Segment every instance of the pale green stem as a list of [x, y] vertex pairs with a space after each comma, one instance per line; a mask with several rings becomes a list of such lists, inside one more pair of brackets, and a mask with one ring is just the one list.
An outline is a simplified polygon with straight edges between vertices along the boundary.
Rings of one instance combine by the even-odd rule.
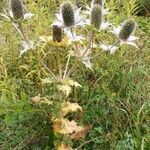
[[[82, 60], [88, 51], [91, 47], [91, 44], [93, 40], [94, 35], [94, 31], [93, 30], [90, 34], [89, 41], [87, 47], [85, 51], [80, 58], [81, 60], [82, 62]], [[67, 75], [68, 78], [70, 75], [75, 69], [77, 67], [77, 63], [78, 61], [75, 62], [75, 63], [69, 71]]]
[[58, 48], [57, 49], [57, 54], [56, 55], [58, 64], [59, 72], [60, 79], [62, 79], [62, 72], [61, 65], [60, 56], [60, 52]]
[[67, 72], [70, 60], [71, 57], [71, 53], [70, 55], [69, 53], [68, 58], [65, 69], [63, 77], [63, 80], [66, 76]]
[[49, 71], [50, 75], [57, 81], [58, 80], [54, 73], [41, 61], [40, 62], [44, 68], [48, 71]]
[[84, 57], [88, 51], [90, 48], [91, 50], [91, 46], [93, 41], [94, 33], [94, 32], [93, 30], [90, 34], [89, 38], [89, 42], [87, 47], [84, 53], [82, 54], [81, 59], [81, 61], [83, 57], [84, 59]]
[[[68, 58], [65, 69], [64, 73], [63, 78], [65, 78], [67, 73], [70, 60], [71, 56], [71, 54], [69, 52]], [[72, 35], [73, 39], [74, 37], [73, 30], [70, 26], [70, 31]], [[76, 43], [76, 49], [78, 53], [78, 48]]]

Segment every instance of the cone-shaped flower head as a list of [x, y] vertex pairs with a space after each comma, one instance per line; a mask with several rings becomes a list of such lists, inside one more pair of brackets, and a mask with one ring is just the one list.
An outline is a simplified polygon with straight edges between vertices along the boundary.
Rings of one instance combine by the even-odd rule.
[[67, 3], [64, 3], [62, 6], [61, 10], [63, 21], [66, 27], [70, 27], [74, 25], [75, 23], [75, 17], [73, 7], [72, 8], [71, 4]]
[[98, 5], [102, 6], [102, 0], [92, 0], [93, 5], [96, 4], [100, 4]]
[[22, 2], [21, 0], [11, 0], [11, 7], [14, 19], [18, 20], [19, 19], [23, 19], [24, 17], [23, 7]]
[[118, 36], [120, 40], [126, 41], [130, 36], [134, 30], [136, 25], [134, 21], [133, 20], [129, 20], [125, 22], [120, 31]]
[[92, 9], [91, 12], [91, 21], [90, 19], [91, 23], [90, 21], [91, 25], [93, 25], [93, 27], [99, 30], [100, 26], [101, 26], [102, 18], [102, 11], [100, 5], [96, 4], [95, 4]]
[[62, 28], [56, 25], [53, 25], [53, 41], [56, 42], [60, 43], [62, 40]]

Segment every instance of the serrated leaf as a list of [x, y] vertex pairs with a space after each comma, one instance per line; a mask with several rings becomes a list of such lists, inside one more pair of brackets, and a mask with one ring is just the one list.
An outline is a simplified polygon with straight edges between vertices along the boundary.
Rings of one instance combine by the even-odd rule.
[[74, 81], [71, 79], [68, 78], [66, 79], [62, 82], [62, 86], [60, 83], [57, 87], [58, 89], [59, 90], [65, 93], [67, 97], [68, 95], [69, 97], [70, 92], [71, 94], [72, 88], [73, 86], [78, 87], [82, 87], [78, 82]]
[[74, 120], [70, 121], [67, 119], [64, 118], [60, 119], [56, 119], [53, 124], [53, 128], [55, 133], [59, 133], [64, 135], [68, 134], [72, 134], [74, 132], [79, 132], [84, 128], [82, 126], [78, 126], [76, 122]]
[[64, 102], [62, 105], [62, 111], [64, 117], [66, 115], [70, 112], [82, 111], [81, 105], [80, 107], [77, 103]]
[[53, 103], [45, 98], [42, 98], [38, 96], [36, 96], [32, 98], [32, 102], [36, 103], [34, 104], [39, 104], [39, 105], [43, 104], [52, 105]]
[[59, 85], [57, 86], [58, 90], [59, 90], [66, 94], [66, 96], [70, 96], [68, 95], [70, 94], [72, 89], [71, 88], [70, 86], [66, 85]]

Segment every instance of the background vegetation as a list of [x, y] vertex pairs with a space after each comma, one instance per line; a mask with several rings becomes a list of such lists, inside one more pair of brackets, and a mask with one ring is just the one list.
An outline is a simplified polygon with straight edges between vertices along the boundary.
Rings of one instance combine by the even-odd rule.
[[[138, 43], [139, 49], [135, 49], [132, 47], [125, 46], [113, 56], [103, 52], [100, 57], [94, 60], [95, 65], [94, 70], [94, 74], [83, 66], [83, 70], [76, 70], [72, 76], [72, 79], [76, 80], [83, 85], [83, 88], [78, 90], [74, 89], [73, 93], [69, 97], [72, 102], [78, 102], [84, 109], [83, 119], [78, 118], [81, 122], [92, 125], [92, 128], [86, 139], [75, 143], [75, 147], [79, 147], [79, 149], [92, 150], [90, 149], [99, 150], [139, 150], [137, 149], [146, 150], [150, 149], [149, 141], [150, 142], [149, 126], [150, 122], [149, 96], [149, 75], [150, 69], [149, 65], [150, 47], [150, 41], [149, 37], [150, 33], [150, 21], [148, 7], [144, 16], [136, 15], [143, 7], [134, 0], [107, 0], [106, 6], [110, 9], [111, 14], [108, 15], [109, 22], [113, 22], [117, 25], [124, 20], [134, 16], [134, 17], [138, 24], [138, 29], [136, 30], [136, 34], [139, 38]], [[51, 52], [51, 47], [46, 48], [49, 50], [44, 50], [28, 51], [30, 52], [22, 57], [24, 58], [19, 57], [19, 50], [20, 36], [9, 22], [3, 21], [0, 17], [0, 149], [5, 150], [44, 150], [52, 150], [55, 137], [53, 134], [51, 123], [45, 114], [55, 111], [50, 109], [46, 106], [41, 106], [35, 105], [32, 101], [32, 97], [39, 95], [43, 97], [50, 97], [54, 91], [53, 86], [43, 86], [40, 80], [48, 76], [45, 70], [38, 60], [42, 60], [50, 66], [55, 66], [52, 50]], [[51, 30], [50, 25], [55, 18], [54, 14], [59, 11], [58, 7], [61, 1], [57, 0], [26, 0], [25, 2], [28, 10], [29, 10], [36, 15], [24, 25], [30, 29], [26, 31], [30, 37], [38, 40], [39, 36], [44, 35], [51, 35]], [[109, 38], [102, 32], [99, 36], [103, 39]], [[90, 2], [82, 1], [81, 5], [86, 6]], [[142, 1], [148, 5], [149, 0]]]

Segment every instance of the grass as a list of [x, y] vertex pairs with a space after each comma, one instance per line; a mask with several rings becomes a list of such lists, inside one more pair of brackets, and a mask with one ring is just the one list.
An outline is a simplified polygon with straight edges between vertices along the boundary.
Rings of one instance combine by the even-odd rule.
[[[150, 17], [134, 16], [134, 17], [138, 24], [138, 28], [136, 34], [139, 38], [138, 43], [139, 49], [135, 49], [132, 47], [124, 46], [114, 55], [110, 55], [107, 53], [102, 53], [100, 57], [94, 60], [94, 74], [83, 66], [72, 74], [71, 78], [80, 83], [84, 87], [81, 89], [73, 89], [73, 91], [69, 98], [71, 102], [78, 102], [83, 108], [84, 112], [82, 117], [77, 116], [77, 120], [93, 126], [85, 140], [76, 141], [73, 146], [82, 149], [89, 150], [93, 149], [98, 150], [148, 150], [150, 146], [149, 143], [150, 139], [149, 116], [149, 93], [149, 73], [150, 39], [149, 41], [150, 30], [149, 25], [150, 21]], [[50, 85], [42, 86], [41, 79], [46, 78], [48, 74], [38, 60], [42, 60], [47, 63], [50, 67], [55, 66], [54, 52], [49, 46], [44, 49], [39, 49], [36, 51], [30, 51], [20, 59], [19, 54], [19, 49], [20, 37], [19, 35], [9, 22], [1, 21], [0, 24], [0, 36], [4, 41], [0, 43], [0, 129], [0, 149], [5, 150], [30, 150], [28, 149], [38, 150], [42, 149], [49, 150], [55, 149], [53, 143], [56, 138], [52, 131], [52, 124], [44, 113], [48, 114], [57, 111], [44, 105], [40, 107], [32, 103], [31, 99], [39, 94], [43, 96], [47, 96], [51, 97], [55, 91], [55, 87]], [[43, 0], [33, 1], [29, 0], [28, 3], [27, 8], [36, 15], [24, 26], [29, 28], [30, 30], [26, 31], [30, 37], [37, 40], [40, 35], [50, 35], [51, 31], [49, 26], [52, 22], [54, 18], [54, 15], [58, 10], [57, 4], [50, 0]], [[116, 25], [132, 16], [132, 10], [128, 9], [126, 0], [119, 4], [119, 1], [111, 0], [107, 3], [107, 6], [114, 15], [108, 15], [110, 22], [114, 22]], [[97, 37], [104, 39], [108, 39], [108, 36], [104, 33], [100, 33]], [[97, 49], [97, 51], [101, 51], [101, 49]]]

